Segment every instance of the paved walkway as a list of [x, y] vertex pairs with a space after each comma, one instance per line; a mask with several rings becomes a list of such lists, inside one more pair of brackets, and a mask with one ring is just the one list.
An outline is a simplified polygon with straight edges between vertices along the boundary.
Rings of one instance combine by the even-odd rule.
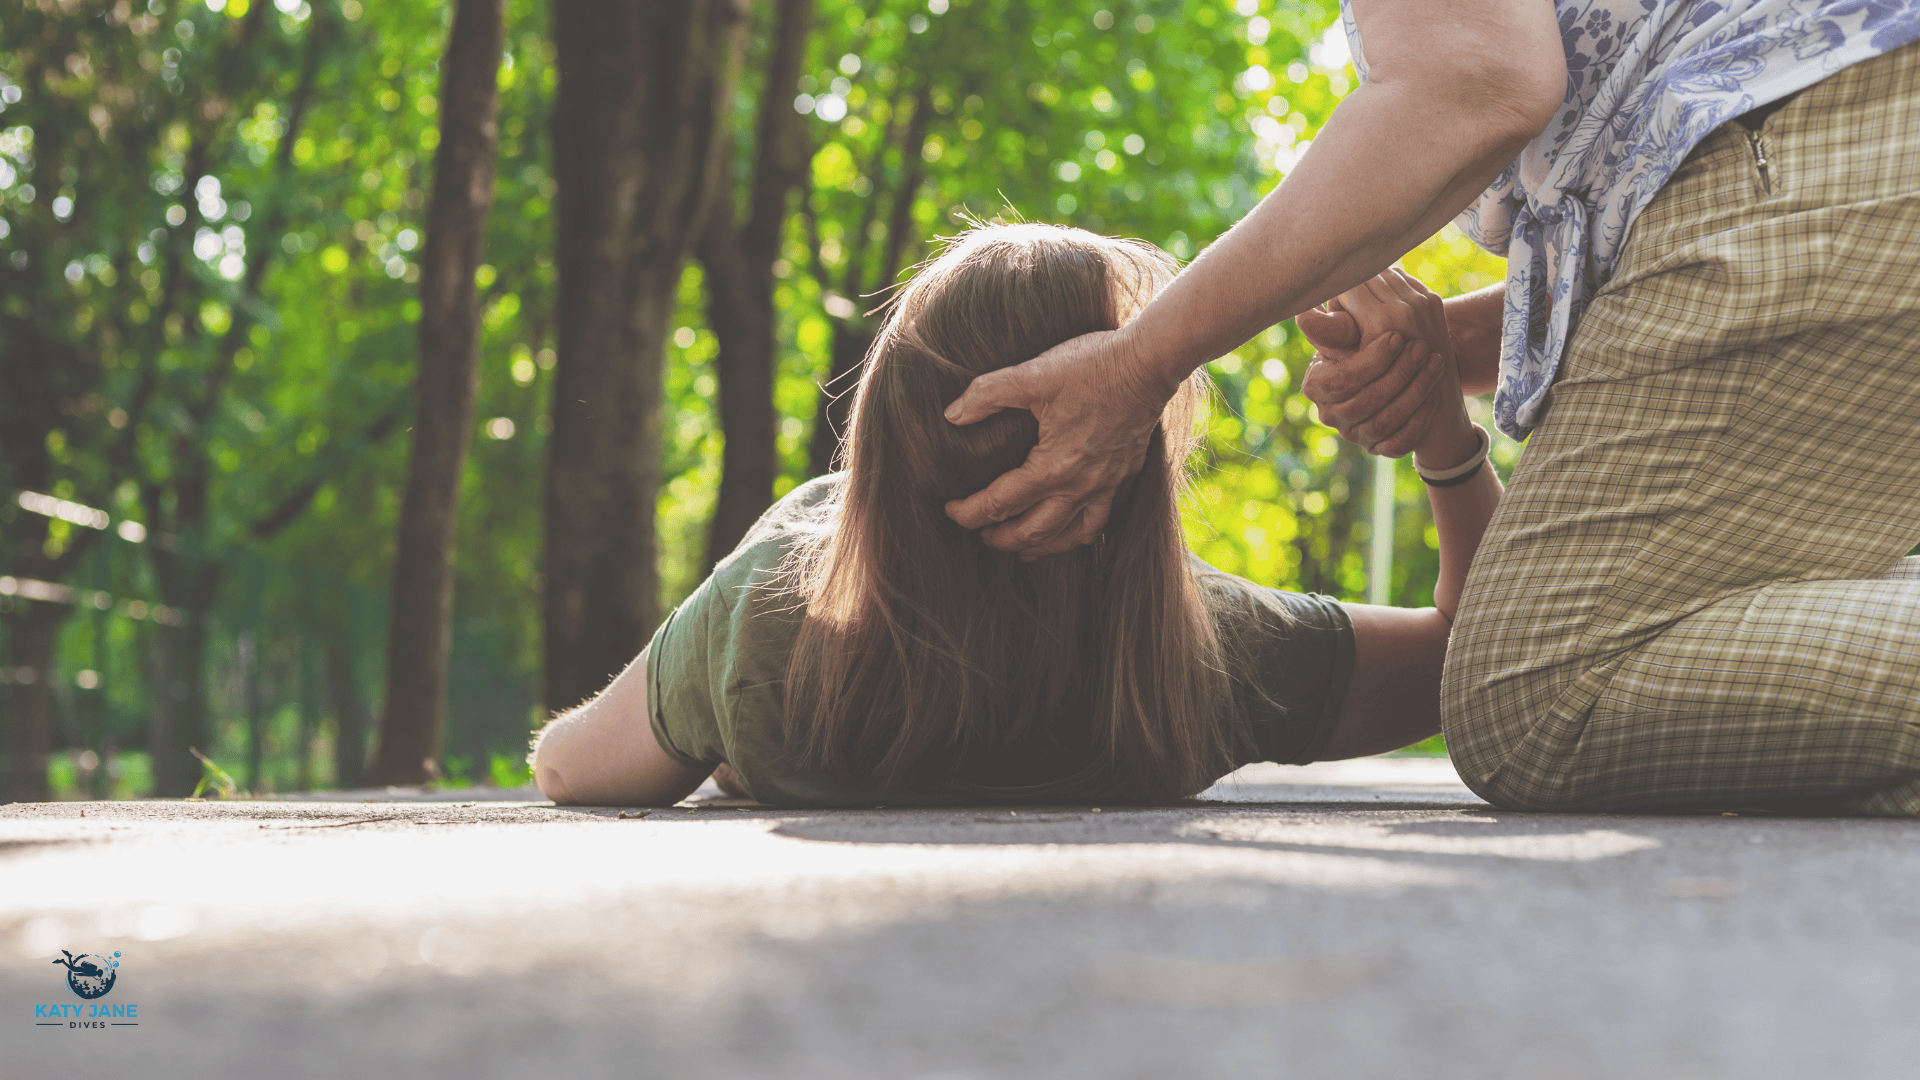
[[[788, 812], [720, 801], [630, 816], [468, 794], [344, 793], [332, 801], [0, 805], [0, 1080], [72, 1076], [76, 1068], [153, 1077], [593, 1076], [941, 1080], [1035, 1077], [1161, 1080], [1182, 1076], [1483, 1078], [1912, 1077], [1920, 1051], [1920, 824], [1871, 820], [1540, 815], [1496, 811], [1470, 795], [1441, 760], [1378, 759], [1297, 769], [1253, 768], [1183, 808]], [[136, 1027], [74, 1028], [33, 1016], [35, 1006], [82, 1006], [51, 961], [61, 950], [122, 955], [116, 986], [99, 1003], [137, 1006]]]

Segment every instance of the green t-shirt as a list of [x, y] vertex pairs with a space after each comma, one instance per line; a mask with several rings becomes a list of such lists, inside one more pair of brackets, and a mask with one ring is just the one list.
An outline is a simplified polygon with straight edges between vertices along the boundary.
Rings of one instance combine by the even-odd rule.
[[[803, 484], [766, 512], [738, 547], [657, 631], [650, 646], [647, 674], [652, 729], [663, 750], [685, 765], [706, 768], [729, 762], [748, 791], [765, 803], [814, 806], [931, 805], [987, 802], [1068, 804], [1130, 801], [1125, 780], [1111, 764], [1097, 761], [1062, 779], [1017, 788], [951, 782], [939, 788], [910, 791], [856, 788], [821, 775], [787, 748], [782, 724], [785, 677], [805, 608], [776, 578], [783, 560], [798, 539], [826, 527], [828, 503], [844, 476], [835, 474]], [[1353, 663], [1353, 631], [1346, 611], [1331, 598], [1273, 590], [1215, 570], [1195, 558], [1201, 600], [1214, 619], [1233, 691], [1219, 716], [1237, 765], [1258, 760], [1302, 765], [1315, 759], [1337, 723]]]

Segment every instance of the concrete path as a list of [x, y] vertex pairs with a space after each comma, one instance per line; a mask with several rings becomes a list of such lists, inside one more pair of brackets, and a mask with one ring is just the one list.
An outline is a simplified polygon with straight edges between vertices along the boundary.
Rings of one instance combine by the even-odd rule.
[[[1173, 1077], [1894, 1078], [1920, 1073], [1920, 824], [1852, 819], [1534, 815], [1493, 810], [1470, 794], [1440, 760], [1377, 759], [1299, 769], [1253, 768], [1185, 808], [788, 812], [719, 801], [634, 816], [514, 800], [348, 793], [333, 801], [0, 805], [0, 1079], [71, 1077], [78, 1070], [150, 1077], [698, 1077], [950, 1080], [1020, 1077], [1160, 1080]], [[35, 1017], [35, 1006], [90, 1010], [52, 962], [63, 951], [121, 956], [116, 985], [97, 1004], [138, 1007], [135, 1017]]]

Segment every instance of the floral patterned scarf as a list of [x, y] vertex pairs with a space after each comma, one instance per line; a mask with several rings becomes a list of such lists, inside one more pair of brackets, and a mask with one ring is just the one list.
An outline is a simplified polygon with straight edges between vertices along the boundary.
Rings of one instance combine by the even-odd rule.
[[[1633, 222], [1691, 150], [1714, 128], [1750, 110], [1786, 97], [1840, 70], [1920, 38], [1920, 0], [1555, 0], [1569, 72], [1564, 109], [1455, 223], [1469, 238], [1509, 262], [1496, 420], [1503, 432], [1521, 439], [1539, 422], [1569, 335], [1593, 293], [1609, 279]], [[1356, 70], [1366, 79], [1365, 53], [1347, 0], [1340, 3]]]

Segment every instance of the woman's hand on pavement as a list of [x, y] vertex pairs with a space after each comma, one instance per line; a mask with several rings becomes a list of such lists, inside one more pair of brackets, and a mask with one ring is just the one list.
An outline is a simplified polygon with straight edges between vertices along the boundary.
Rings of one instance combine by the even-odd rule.
[[987, 545], [1031, 560], [1091, 543], [1106, 523], [1118, 486], [1142, 467], [1155, 425], [1179, 383], [1160, 384], [1134, 351], [1124, 330], [1095, 332], [1062, 343], [1026, 362], [978, 376], [945, 412], [948, 422], [971, 425], [1005, 408], [1027, 408], [1039, 422], [1039, 439], [1021, 467], [999, 477], [986, 489], [946, 505], [947, 514], [962, 527], [979, 530]]

